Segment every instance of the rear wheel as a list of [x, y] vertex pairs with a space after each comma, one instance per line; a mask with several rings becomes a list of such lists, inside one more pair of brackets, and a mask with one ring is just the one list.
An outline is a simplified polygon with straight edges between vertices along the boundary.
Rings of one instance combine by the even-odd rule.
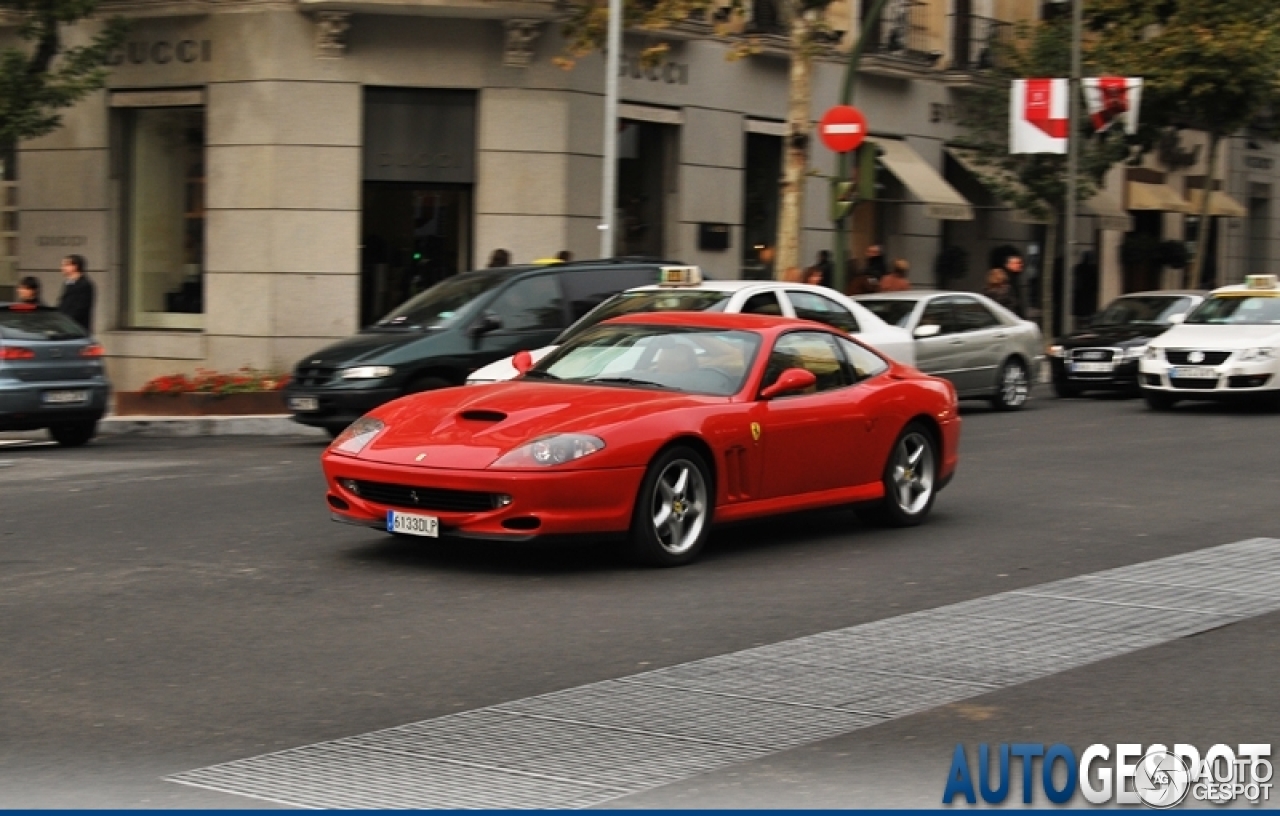
[[62, 424], [49, 427], [49, 432], [52, 437], [61, 447], [76, 447], [83, 446], [95, 436], [97, 421], [91, 421]]
[[683, 565], [697, 559], [709, 534], [713, 505], [712, 479], [707, 464], [698, 452], [688, 447], [676, 446], [663, 451], [650, 463], [636, 501], [630, 534], [631, 552], [636, 559], [650, 565], [668, 567]]
[[902, 432], [892, 448], [882, 478], [886, 496], [879, 504], [860, 510], [859, 515], [872, 522], [897, 527], [918, 526], [928, 516], [936, 495], [938, 479], [938, 456], [936, 443], [928, 429], [919, 422], [911, 422]]
[[999, 372], [997, 380], [997, 390], [992, 398], [992, 403], [997, 410], [1010, 411], [1022, 408], [1029, 397], [1031, 384], [1027, 368], [1019, 359], [1011, 358], [1004, 363]]
[[1063, 380], [1054, 380], [1053, 385], [1053, 389], [1056, 395], [1060, 398], [1072, 398], [1080, 396], [1083, 390], [1078, 386]]
[[1148, 408], [1153, 411], [1167, 411], [1172, 409], [1178, 401], [1178, 398], [1166, 393], [1152, 390], [1146, 390], [1143, 395]]

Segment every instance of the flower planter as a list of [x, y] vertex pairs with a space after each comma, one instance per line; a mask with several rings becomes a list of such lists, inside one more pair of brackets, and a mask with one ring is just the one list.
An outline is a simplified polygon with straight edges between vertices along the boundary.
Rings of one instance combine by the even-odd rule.
[[171, 394], [140, 392], [116, 392], [115, 414], [121, 416], [223, 416], [289, 414], [281, 391], [264, 391], [224, 394], [202, 393], [183, 393]]

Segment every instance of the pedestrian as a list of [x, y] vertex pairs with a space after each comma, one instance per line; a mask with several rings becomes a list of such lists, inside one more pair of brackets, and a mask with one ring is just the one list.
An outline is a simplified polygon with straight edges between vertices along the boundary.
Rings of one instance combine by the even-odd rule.
[[1023, 257], [1015, 252], [1006, 256], [1001, 268], [1007, 277], [1010, 288], [1013, 305], [1011, 309], [1020, 317], [1025, 317], [1026, 309], [1025, 295], [1023, 291], [1022, 278], [1025, 267]]
[[821, 286], [825, 286], [823, 271], [816, 265], [810, 267], [806, 270], [804, 282], [810, 285]]
[[573, 258], [573, 253], [567, 250], [562, 250], [554, 257], [562, 263], [571, 263]]
[[95, 297], [94, 286], [85, 273], [86, 260], [82, 255], [69, 255], [62, 260], [61, 269], [64, 279], [64, 286], [58, 302], [58, 309], [80, 325], [88, 332], [92, 333], [92, 317]]
[[783, 280], [786, 282], [798, 283], [804, 281], [804, 276], [799, 266], [791, 266], [786, 269], [784, 273]]
[[1016, 305], [1007, 273], [1001, 268], [994, 268], [989, 272], [985, 294], [992, 300], [1011, 311], [1015, 311]]
[[32, 276], [25, 276], [17, 283], [17, 302], [33, 306], [45, 306], [40, 297], [41, 285], [39, 279]]
[[909, 274], [909, 264], [904, 258], [895, 260], [889, 273], [881, 278], [879, 291], [884, 292], [904, 291], [911, 288], [911, 284], [908, 278]]
[[866, 256], [862, 272], [869, 278], [868, 285], [874, 291], [878, 291], [880, 279], [886, 275], [886, 264], [881, 246], [877, 244], [869, 245], [866, 251]]
[[816, 270], [820, 273], [821, 277], [816, 285], [831, 287], [834, 279], [834, 268], [833, 263], [830, 257], [830, 252], [826, 250], [820, 250], [817, 254], [815, 262], [810, 268], [811, 271]]
[[493, 251], [488, 264], [489, 268], [497, 268], [506, 267], [511, 265], [511, 255], [509, 251], [500, 248]]

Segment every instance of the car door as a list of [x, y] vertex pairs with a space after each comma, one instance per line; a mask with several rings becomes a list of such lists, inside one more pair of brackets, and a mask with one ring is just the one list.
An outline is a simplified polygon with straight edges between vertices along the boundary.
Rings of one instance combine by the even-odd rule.
[[1003, 358], [1011, 331], [978, 299], [966, 296], [956, 296], [952, 304], [952, 312], [957, 328], [956, 335], [961, 341], [958, 352], [958, 372], [954, 381], [959, 392], [988, 392], [994, 387], [996, 371]]
[[543, 274], [515, 280], [503, 289], [473, 322], [470, 331], [473, 342], [471, 365], [473, 370], [523, 350], [532, 350], [549, 344], [565, 326], [564, 302], [557, 275]]
[[802, 368], [815, 374], [817, 383], [811, 392], [758, 400], [750, 414], [754, 427], [759, 429], [758, 443], [762, 458], [761, 498], [772, 499], [837, 489], [855, 484], [857, 451], [863, 446], [866, 431], [853, 380], [836, 344], [836, 338], [828, 332], [800, 330], [781, 335], [770, 353], [760, 388], [768, 387], [787, 368]]
[[941, 296], [927, 300], [912, 331], [917, 332], [921, 326], [939, 326], [938, 333], [928, 337], [920, 337], [917, 333], [916, 346], [917, 367], [924, 372], [949, 379], [960, 391], [961, 367], [963, 339], [959, 337], [953, 308], [954, 298], [950, 296]]
[[794, 289], [788, 289], [785, 294], [790, 301], [796, 317], [820, 322], [851, 334], [859, 331], [858, 321], [850, 309], [832, 299], [814, 292]]

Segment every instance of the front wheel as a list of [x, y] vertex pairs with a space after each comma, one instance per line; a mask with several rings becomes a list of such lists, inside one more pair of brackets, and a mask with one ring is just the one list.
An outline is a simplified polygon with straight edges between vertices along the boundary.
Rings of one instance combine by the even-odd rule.
[[55, 425], [48, 428], [51, 437], [61, 446], [66, 447], [78, 447], [86, 444], [95, 436], [97, 421], [92, 421]]
[[663, 451], [649, 466], [636, 501], [630, 534], [631, 552], [636, 559], [646, 564], [665, 567], [680, 566], [691, 562], [698, 557], [709, 534], [714, 502], [710, 472], [702, 456], [690, 447], [678, 446]]
[[997, 389], [992, 398], [992, 403], [997, 410], [1010, 411], [1022, 408], [1025, 404], [1029, 397], [1031, 384], [1027, 368], [1021, 361], [1015, 358], [1009, 358], [1000, 369], [997, 380]]
[[881, 503], [859, 513], [870, 521], [897, 527], [919, 526], [929, 514], [937, 492], [938, 476], [938, 454], [935, 441], [928, 429], [918, 422], [912, 422], [902, 432], [892, 449], [882, 476], [885, 495]]
[[1176, 404], [1178, 400], [1176, 397], [1162, 392], [1150, 390], [1146, 390], [1143, 395], [1148, 408], [1153, 411], [1167, 411], [1172, 409]]

